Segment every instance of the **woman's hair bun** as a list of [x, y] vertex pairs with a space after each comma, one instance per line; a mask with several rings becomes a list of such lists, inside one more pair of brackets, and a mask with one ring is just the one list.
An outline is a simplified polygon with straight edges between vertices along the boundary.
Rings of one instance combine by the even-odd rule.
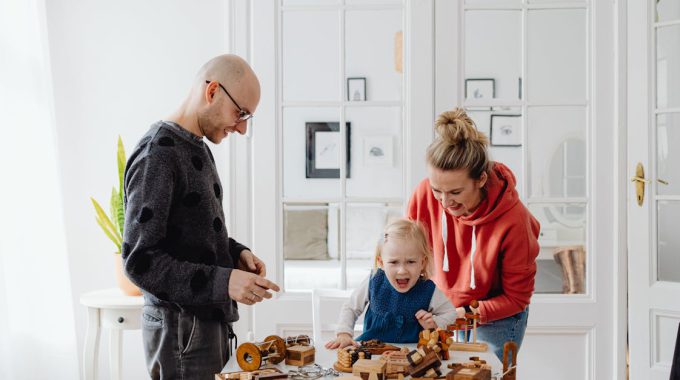
[[451, 145], [460, 145], [469, 142], [476, 142], [486, 146], [488, 145], [488, 139], [484, 134], [477, 130], [472, 119], [468, 116], [463, 108], [455, 108], [455, 109], [441, 113], [437, 118], [434, 125], [435, 130], [442, 140]]

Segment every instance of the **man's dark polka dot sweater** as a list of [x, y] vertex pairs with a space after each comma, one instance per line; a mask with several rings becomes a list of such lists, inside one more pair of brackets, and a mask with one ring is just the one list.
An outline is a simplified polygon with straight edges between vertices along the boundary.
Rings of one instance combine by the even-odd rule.
[[173, 123], [160, 121], [154, 124], [130, 155], [125, 172], [125, 193], [126, 211], [122, 257], [128, 277], [143, 290], [146, 304], [167, 306], [188, 311], [200, 318], [232, 322], [238, 319], [237, 304], [228, 297], [229, 278], [242, 250], [248, 249], [228, 236], [224, 223], [224, 214], [222, 206], [222, 188], [211, 152], [203, 140]]

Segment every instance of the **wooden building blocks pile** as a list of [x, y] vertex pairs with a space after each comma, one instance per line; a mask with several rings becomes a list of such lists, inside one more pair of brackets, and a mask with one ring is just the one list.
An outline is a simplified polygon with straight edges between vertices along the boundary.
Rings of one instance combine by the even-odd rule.
[[366, 349], [359, 347], [352, 346], [348, 346], [337, 350], [337, 361], [334, 365], [334, 367], [337, 371], [346, 372], [352, 372], [352, 367], [354, 363], [361, 359], [371, 359], [372, 355], [370, 351]]
[[470, 357], [470, 361], [463, 363], [454, 363], [447, 365], [451, 370], [447, 375], [447, 380], [491, 380], [491, 366], [478, 357]]
[[449, 348], [453, 341], [453, 332], [439, 328], [435, 329], [428, 329], [422, 330], [419, 334], [418, 348], [426, 347], [436, 352], [439, 356], [441, 360], [449, 360]]
[[441, 360], [435, 351], [426, 347], [422, 347], [412, 351], [407, 354], [407, 359], [410, 365], [408, 370], [413, 378], [419, 378], [423, 377], [432, 378], [436, 378], [441, 376], [440, 365], [441, 367]]
[[402, 380], [402, 378], [409, 375], [409, 370], [410, 364], [407, 358], [408, 353], [408, 349], [404, 347], [399, 351], [388, 351], [381, 355], [380, 360], [385, 362], [386, 365], [385, 374], [388, 379], [393, 379]]

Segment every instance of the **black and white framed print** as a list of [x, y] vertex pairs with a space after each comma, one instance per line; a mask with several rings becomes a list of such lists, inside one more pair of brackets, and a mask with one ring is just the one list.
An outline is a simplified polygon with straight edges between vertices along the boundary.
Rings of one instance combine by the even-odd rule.
[[[306, 178], [339, 178], [340, 174], [340, 134], [338, 122], [306, 122]], [[350, 152], [351, 130], [349, 122], [346, 122], [346, 177], [350, 178]]]
[[521, 115], [491, 115], [490, 136], [491, 146], [522, 146]]
[[351, 77], [347, 79], [347, 93], [348, 101], [366, 101], [366, 77]]
[[467, 100], [489, 100], [495, 98], [495, 80], [492, 78], [470, 78], [465, 80], [465, 96]]

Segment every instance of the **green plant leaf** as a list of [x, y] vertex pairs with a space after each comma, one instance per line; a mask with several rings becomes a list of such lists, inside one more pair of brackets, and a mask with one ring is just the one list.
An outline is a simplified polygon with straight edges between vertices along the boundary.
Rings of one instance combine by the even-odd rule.
[[115, 230], [117, 231], [121, 229], [120, 228], [118, 221], [117, 214], [118, 203], [119, 197], [118, 193], [115, 188], [116, 187], [112, 187], [112, 191], [110, 201], [110, 211], [109, 215]]
[[91, 197], [92, 202], [96, 212], [96, 219], [98, 223], [101, 227], [104, 232], [114, 243], [118, 249], [119, 253], [122, 242], [122, 238], [119, 234], [112, 222], [106, 214], [100, 205], [95, 199]]
[[118, 171], [119, 189], [120, 193], [122, 198], [124, 182], [124, 172], [126, 164], [126, 157], [125, 150], [123, 144], [122, 139], [119, 135], [118, 139], [117, 160]]

